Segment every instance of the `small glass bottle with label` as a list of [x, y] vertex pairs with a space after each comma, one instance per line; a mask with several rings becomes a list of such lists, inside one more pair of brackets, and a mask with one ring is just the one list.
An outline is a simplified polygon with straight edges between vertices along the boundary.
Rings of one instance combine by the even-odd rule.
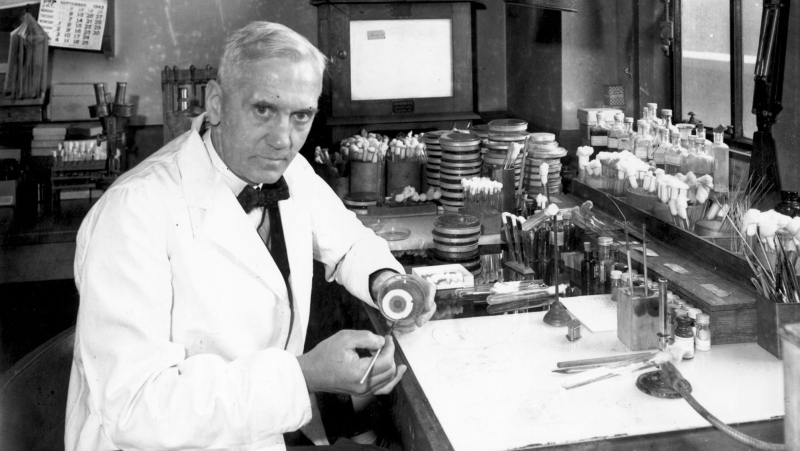
[[608, 134], [608, 149], [612, 151], [619, 151], [619, 137], [623, 129], [624, 113], [616, 113], [614, 116], [614, 123], [610, 128]]
[[595, 155], [600, 152], [607, 151], [608, 149], [608, 139], [609, 129], [604, 120], [604, 114], [601, 110], [596, 113], [596, 124], [590, 128], [590, 145], [595, 151]]
[[647, 123], [640, 125], [640, 135], [636, 142], [633, 152], [636, 157], [643, 161], [648, 161], [648, 158], [652, 151], [653, 145], [653, 139], [650, 133], [650, 127]]
[[665, 149], [665, 173], [672, 175], [679, 173], [681, 169], [681, 160], [683, 155], [687, 151], [680, 145], [681, 133], [674, 133], [670, 135], [671, 140], [671, 144], [669, 148]]
[[619, 150], [621, 151], [626, 150], [630, 152], [634, 152], [633, 151], [632, 141], [634, 137], [633, 126], [633, 117], [624, 117], [623, 129], [619, 136]]
[[714, 191], [721, 194], [727, 194], [729, 191], [730, 165], [729, 167], [730, 151], [729, 146], [723, 142], [724, 127], [720, 125], [713, 130], [714, 142], [711, 147], [711, 151], [714, 161], [713, 179], [714, 187]]
[[703, 313], [698, 313], [695, 322], [696, 323], [695, 346], [696, 350], [701, 351], [706, 351], [710, 350], [711, 344], [710, 315]]
[[656, 168], [661, 169], [665, 169], [665, 165], [666, 151], [672, 146], [666, 127], [659, 127], [659, 142], [657, 146], [653, 151], [651, 159]]
[[694, 336], [692, 329], [692, 319], [685, 315], [676, 317], [676, 325], [674, 333], [674, 340], [673, 349], [670, 350], [673, 355], [680, 356], [685, 360], [693, 359], [695, 351]]
[[598, 278], [597, 282], [601, 292], [607, 292], [610, 288], [610, 276], [607, 272], [609, 268], [609, 263], [611, 262], [610, 255], [610, 246], [613, 241], [613, 239], [609, 237], [598, 237], [598, 260], [597, 264], [598, 272]]

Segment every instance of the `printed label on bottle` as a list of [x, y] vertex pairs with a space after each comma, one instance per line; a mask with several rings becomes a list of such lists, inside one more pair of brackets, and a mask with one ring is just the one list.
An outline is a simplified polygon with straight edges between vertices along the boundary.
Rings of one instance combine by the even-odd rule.
[[672, 151], [671, 150], [666, 152], [665, 159], [666, 164], [678, 166], [680, 166], [681, 162], [681, 153]]
[[609, 136], [607, 142], [608, 140], [608, 147], [610, 148], [617, 149], [619, 146], [619, 142], [618, 137], [614, 136]]
[[596, 136], [591, 136], [590, 139], [590, 145], [594, 147], [607, 147], [608, 145], [608, 136], [598, 135]]
[[649, 146], [645, 145], [637, 145], [636, 149], [635, 150], [635, 156], [640, 159], [645, 160], [648, 158], [648, 150]]

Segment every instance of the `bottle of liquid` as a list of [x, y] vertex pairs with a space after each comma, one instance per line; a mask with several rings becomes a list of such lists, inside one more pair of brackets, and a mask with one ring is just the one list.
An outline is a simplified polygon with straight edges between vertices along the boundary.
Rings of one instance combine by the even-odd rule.
[[623, 129], [619, 136], [619, 150], [621, 151], [626, 150], [633, 153], [632, 140], [634, 135], [633, 128], [633, 117], [624, 117]]
[[610, 247], [610, 259], [613, 263], [611, 270], [619, 270], [619, 243], [613, 242]]
[[689, 360], [694, 358], [694, 335], [692, 331], [692, 319], [685, 315], [680, 315], [680, 311], [675, 319], [676, 325], [674, 333], [674, 342], [673, 347], [676, 349], [670, 351], [675, 355], [682, 355], [684, 360]]
[[690, 136], [688, 142], [688, 147], [686, 152], [681, 154], [680, 173], [686, 175], [689, 171], [689, 159], [696, 154], [696, 147], [697, 137], [693, 136]]
[[701, 351], [706, 351], [710, 350], [711, 344], [710, 315], [703, 313], [698, 313], [695, 322], [696, 323], [695, 346], [696, 350]]
[[618, 270], [614, 270], [610, 272], [611, 286], [611, 300], [614, 302], [618, 302], [619, 294], [619, 290], [624, 286], [622, 280], [622, 272]]
[[632, 153], [638, 158], [643, 161], [647, 161], [652, 151], [653, 145], [653, 139], [650, 133], [650, 126], [646, 123], [640, 127], [640, 134], [638, 140], [636, 141], [635, 148]]
[[651, 136], [653, 136], [657, 127], [658, 127], [663, 125], [663, 121], [656, 116], [658, 111], [657, 107], [657, 103], [648, 103], [649, 116], [649, 120]]
[[610, 289], [610, 275], [607, 271], [610, 263], [610, 246], [613, 241], [613, 239], [609, 237], [598, 237], [598, 259], [597, 266], [599, 274], [597, 282], [601, 291], [607, 293]]
[[601, 110], [596, 113], [596, 124], [590, 128], [590, 145], [595, 149], [595, 154], [608, 150], [608, 138], [609, 130], [604, 119], [604, 114]]
[[660, 135], [659, 138], [659, 143], [653, 152], [652, 157], [653, 164], [655, 164], [656, 168], [665, 169], [666, 151], [672, 146], [667, 129], [664, 127], [660, 127], [659, 130]]
[[609, 130], [608, 135], [608, 149], [611, 151], [619, 151], [619, 138], [621, 131], [622, 133], [624, 114], [622, 113], [616, 113], [614, 116], [614, 122]]
[[556, 226], [555, 230], [551, 230], [550, 237], [550, 246], [557, 246], [559, 252], [564, 252], [565, 233], [564, 232], [563, 216], [559, 213], [556, 217]]
[[672, 119], [673, 113], [671, 109], [662, 109], [662, 117], [664, 121], [664, 125], [668, 130], [669, 133], [675, 132], [679, 132], [679, 130], [673, 123]]
[[564, 240], [564, 252], [574, 252], [576, 249], [575, 237], [576, 235], [575, 224], [572, 223], [572, 212], [565, 212], [562, 214], [563, 218]]
[[687, 151], [680, 145], [681, 133], [674, 133], [670, 135], [671, 143], [670, 147], [665, 150], [665, 173], [672, 175], [679, 173], [681, 169], [681, 161], [682, 155]]
[[730, 151], [728, 146], [723, 141], [723, 134], [725, 129], [721, 124], [714, 129], [714, 142], [711, 147], [711, 151], [714, 161], [713, 179], [714, 187], [714, 191], [721, 194], [727, 194], [729, 191], [729, 179], [730, 175], [729, 160]]
[[595, 283], [595, 273], [596, 269], [595, 267], [596, 263], [592, 255], [591, 242], [583, 242], [584, 250], [584, 256], [581, 262], [581, 290], [586, 295], [593, 294]]
[[714, 169], [714, 158], [706, 152], [703, 137], [695, 137], [695, 153], [689, 155], [688, 162], [688, 170], [694, 173], [698, 177], [709, 174], [712, 174]]

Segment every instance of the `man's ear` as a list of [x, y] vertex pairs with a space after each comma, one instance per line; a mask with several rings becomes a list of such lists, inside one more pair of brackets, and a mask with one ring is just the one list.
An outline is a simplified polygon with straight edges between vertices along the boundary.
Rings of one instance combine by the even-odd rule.
[[221, 85], [215, 80], [208, 80], [206, 88], [206, 95], [205, 102], [209, 124], [215, 126], [220, 123], [223, 98], [223, 91]]

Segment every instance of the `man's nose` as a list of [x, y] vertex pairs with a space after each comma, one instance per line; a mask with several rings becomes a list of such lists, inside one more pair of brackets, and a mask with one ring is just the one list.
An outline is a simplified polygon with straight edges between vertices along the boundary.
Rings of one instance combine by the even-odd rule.
[[275, 120], [270, 128], [267, 138], [267, 141], [270, 146], [276, 149], [281, 150], [285, 149], [291, 146], [291, 133], [292, 127], [290, 117], [281, 114], [280, 117]]

